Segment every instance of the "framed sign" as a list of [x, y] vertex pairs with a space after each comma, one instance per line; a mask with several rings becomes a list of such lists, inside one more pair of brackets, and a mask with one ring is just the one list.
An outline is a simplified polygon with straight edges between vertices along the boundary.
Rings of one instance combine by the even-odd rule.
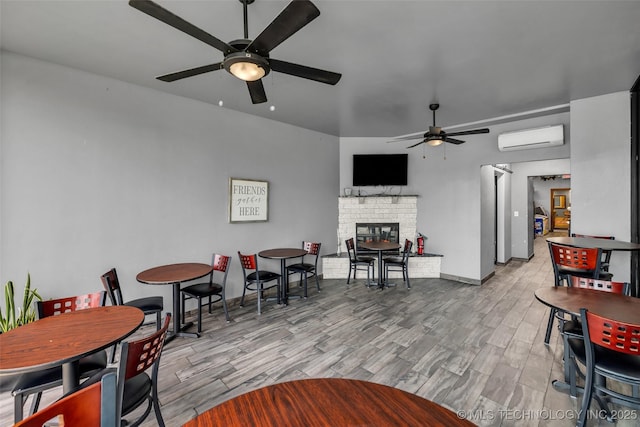
[[229, 178], [229, 223], [252, 222], [266, 222], [268, 219], [268, 181], [263, 181], [234, 178]]

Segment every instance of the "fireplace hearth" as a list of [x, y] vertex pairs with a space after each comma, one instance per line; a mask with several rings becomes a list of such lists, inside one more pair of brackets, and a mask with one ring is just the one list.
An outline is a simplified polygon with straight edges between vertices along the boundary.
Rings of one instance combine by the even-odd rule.
[[[361, 246], [364, 242], [380, 241], [396, 243], [399, 243], [399, 223], [386, 223], [376, 222], [374, 223], [356, 223], [356, 241], [357, 251], [363, 253], [371, 251]], [[397, 254], [399, 250], [385, 252], [389, 254]]]

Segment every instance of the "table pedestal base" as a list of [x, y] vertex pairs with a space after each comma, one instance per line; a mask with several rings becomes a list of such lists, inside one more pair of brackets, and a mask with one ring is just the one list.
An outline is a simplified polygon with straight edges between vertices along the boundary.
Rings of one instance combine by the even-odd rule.
[[180, 292], [180, 283], [173, 283], [173, 308], [174, 312], [173, 321], [173, 331], [169, 331], [165, 339], [165, 343], [168, 343], [177, 337], [199, 338], [200, 334], [193, 332], [188, 332], [185, 330], [193, 325], [193, 322], [188, 322], [182, 325], [181, 326], [181, 321]]

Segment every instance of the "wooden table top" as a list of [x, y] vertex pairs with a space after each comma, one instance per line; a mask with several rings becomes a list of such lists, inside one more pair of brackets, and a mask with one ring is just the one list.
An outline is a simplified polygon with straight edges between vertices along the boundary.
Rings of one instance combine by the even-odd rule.
[[640, 251], [640, 243], [635, 243], [618, 240], [605, 239], [588, 237], [550, 237], [545, 240], [558, 244], [572, 247], [587, 248], [599, 248], [603, 250], [622, 251]]
[[186, 423], [183, 427], [243, 426], [270, 427], [298, 426], [303, 427], [330, 426], [396, 426], [400, 425], [427, 426], [474, 426], [471, 422], [458, 418], [455, 413], [431, 401], [396, 388], [360, 380], [333, 378], [305, 379], [271, 385], [243, 394], [221, 404], [203, 413]]
[[5, 374], [32, 371], [56, 366], [76, 360], [95, 352], [109, 347], [133, 333], [144, 322], [144, 313], [138, 308], [126, 306], [107, 306], [80, 310], [44, 318], [4, 333], [0, 334], [0, 372]]
[[260, 257], [274, 259], [284, 259], [300, 257], [309, 253], [305, 250], [300, 248], [275, 248], [261, 251], [258, 254]]
[[398, 243], [389, 242], [375, 241], [370, 242], [362, 242], [361, 245], [362, 247], [367, 249], [380, 251], [391, 250], [399, 249], [402, 245]]
[[546, 305], [574, 315], [579, 316], [581, 308], [585, 308], [590, 311], [605, 317], [620, 321], [631, 323], [640, 323], [640, 298], [620, 295], [607, 292], [573, 287], [560, 286], [556, 287], [552, 287], [538, 288], [535, 292], [535, 297], [542, 303]]
[[209, 274], [212, 270], [212, 265], [201, 263], [177, 263], [155, 267], [141, 272], [136, 277], [137, 281], [147, 284], [159, 284], [163, 285], [184, 282], [200, 278]]

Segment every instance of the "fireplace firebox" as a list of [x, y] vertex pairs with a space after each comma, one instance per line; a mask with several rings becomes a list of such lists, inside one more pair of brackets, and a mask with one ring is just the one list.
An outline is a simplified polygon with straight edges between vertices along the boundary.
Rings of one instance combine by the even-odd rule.
[[[358, 252], [374, 252], [361, 246], [363, 242], [379, 241], [399, 243], [399, 223], [356, 223], [356, 244]], [[400, 250], [396, 250], [392, 251], [386, 251], [382, 253], [397, 254]]]

